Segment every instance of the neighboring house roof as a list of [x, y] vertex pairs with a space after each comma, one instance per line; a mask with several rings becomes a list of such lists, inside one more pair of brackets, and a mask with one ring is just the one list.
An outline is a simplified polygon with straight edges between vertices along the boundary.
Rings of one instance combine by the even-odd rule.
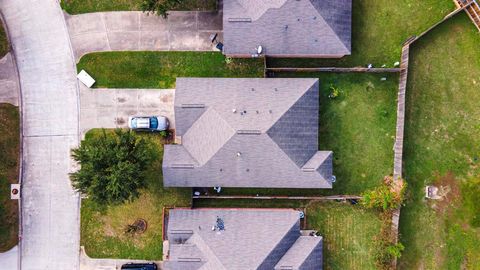
[[[164, 269], [169, 270], [183, 269], [194, 270], [240, 270], [287, 269], [281, 267], [289, 266], [298, 267], [289, 269], [322, 269], [322, 237], [302, 236], [300, 229], [300, 212], [292, 209], [173, 209], [169, 211], [167, 225], [167, 238], [169, 242], [168, 258], [164, 263]], [[298, 268], [301, 266], [307, 266], [310, 268]], [[218, 226], [219, 219], [222, 226]], [[223, 226], [223, 230], [219, 228]]]
[[352, 0], [223, 0], [223, 9], [224, 54], [229, 55], [253, 55], [256, 51], [256, 47], [260, 45], [264, 48], [266, 56], [309, 56], [338, 57], [351, 54], [351, 48]]
[[165, 145], [163, 164], [164, 185], [183, 187], [254, 187], [277, 188], [332, 188], [332, 151], [318, 151], [318, 135], [319, 93], [318, 79], [258, 78], [254, 79], [202, 78], [178, 78], [174, 104], [175, 110], [176, 136], [181, 137], [181, 145]]

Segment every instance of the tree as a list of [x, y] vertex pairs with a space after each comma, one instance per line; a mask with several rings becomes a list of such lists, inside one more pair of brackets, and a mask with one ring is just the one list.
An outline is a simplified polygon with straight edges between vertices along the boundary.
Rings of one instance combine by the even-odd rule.
[[155, 152], [148, 142], [143, 139], [138, 137], [133, 131], [125, 131], [118, 129], [113, 133], [108, 134], [104, 131], [100, 136], [94, 136], [82, 141], [80, 147], [72, 150], [72, 156], [74, 160], [80, 164], [81, 168], [70, 175], [73, 186], [82, 193], [87, 195], [98, 203], [118, 203], [138, 197], [139, 194], [138, 189], [146, 186], [145, 175], [146, 169], [155, 158]]
[[143, 12], [151, 13], [155, 13], [159, 16], [161, 16], [166, 19], [168, 15], [168, 11], [173, 9], [183, 2], [185, 0], [142, 0], [140, 7]]

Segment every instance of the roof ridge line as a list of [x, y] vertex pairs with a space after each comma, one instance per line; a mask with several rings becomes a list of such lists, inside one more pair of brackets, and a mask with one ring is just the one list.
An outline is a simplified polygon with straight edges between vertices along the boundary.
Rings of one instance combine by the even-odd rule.
[[312, 7], [317, 13], [325, 23], [328, 27], [329, 30], [331, 30], [335, 37], [340, 43], [347, 52], [351, 53], [351, 49], [349, 50], [346, 46], [344, 42], [340, 39], [338, 34], [337, 33], [332, 27], [330, 24], [317, 9], [316, 9], [311, 0], [307, 0]]
[[[285, 237], [291, 230], [296, 224], [297, 222], [300, 223], [300, 218], [298, 215], [298, 217], [289, 229], [290, 230], [286, 231], [275, 245], [275, 246], [270, 252], [264, 259], [261, 263], [260, 265], [262, 265], [269, 256], [272, 251], [276, 249], [278, 245]], [[275, 264], [274, 266], [278, 263], [293, 245], [293, 244], [287, 250], [280, 258]], [[300, 237], [301, 235], [299, 232], [298, 236], [293, 243], [295, 243]]]
[[[221, 261], [218, 257], [217, 255], [204, 240], [201, 235], [202, 234], [196, 233], [193, 234], [195, 235], [191, 237], [195, 237], [199, 239], [205, 248], [209, 253], [214, 255], [215, 260], [216, 264], [221, 265], [223, 268], [223, 270], [227, 270]], [[199, 250], [203, 253], [204, 253], [200, 248]], [[208, 263], [208, 262], [209, 261], [205, 262]], [[220, 270], [222, 269], [217, 269]]]
[[[268, 131], [287, 113], [290, 109], [291, 108], [307, 93], [316, 82], [319, 81], [318, 78], [301, 78], [304, 79], [311, 79], [313, 80], [312, 84], [310, 84], [298, 98], [294, 100], [292, 104], [286, 108], [286, 110], [274, 121], [272, 121], [272, 125], [265, 129], [265, 134], [269, 135], [268, 134]], [[267, 78], [270, 79], [276, 79], [274, 78]], [[299, 78], [294, 78], [297, 79]], [[271, 138], [270, 135], [269, 137]], [[276, 142], [275, 143], [276, 145]]]

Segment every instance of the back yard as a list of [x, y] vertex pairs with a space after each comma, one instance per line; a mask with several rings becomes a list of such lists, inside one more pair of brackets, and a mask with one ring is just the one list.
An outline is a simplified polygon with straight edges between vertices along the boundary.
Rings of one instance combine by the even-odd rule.
[[344, 269], [360, 269], [364, 270], [377, 269], [375, 263], [375, 255], [380, 252], [377, 244], [376, 239], [380, 238], [380, 234], [382, 223], [379, 213], [373, 210], [367, 210], [359, 206], [353, 206], [343, 203], [334, 202], [318, 203], [319, 202], [310, 204], [306, 209], [308, 228], [317, 230], [321, 234], [324, 239], [324, 249], [323, 253], [325, 270]]
[[8, 250], [17, 244], [18, 240], [18, 202], [10, 199], [10, 183], [18, 183], [19, 149], [19, 128], [19, 112], [17, 107], [9, 104], [2, 103], [0, 106], [0, 190], [0, 252]]
[[353, 0], [352, 14], [353, 18], [352, 25], [352, 55], [339, 59], [270, 59], [269, 66], [293, 67], [294, 66], [306, 67], [323, 66], [365, 66], [370, 63], [377, 67], [381, 67], [385, 63], [388, 67], [392, 67], [394, 62], [399, 61], [401, 53], [401, 44], [411, 36], [420, 33], [441, 19], [456, 8], [452, 0], [404, 0], [400, 1], [382, 0]]
[[[477, 30], [465, 14], [459, 14], [414, 44], [411, 50], [411, 60], [407, 93], [407, 113], [405, 151], [405, 176], [409, 185], [409, 192], [405, 206], [402, 210], [400, 229], [401, 241], [407, 246], [400, 262], [401, 269], [480, 269], [480, 253], [478, 247], [480, 243], [480, 230], [478, 220], [480, 213], [478, 206], [478, 178], [480, 174], [480, 54], [478, 48], [480, 37]], [[448, 203], [433, 204], [424, 199], [424, 185], [432, 183], [449, 186], [452, 191], [447, 195]]]

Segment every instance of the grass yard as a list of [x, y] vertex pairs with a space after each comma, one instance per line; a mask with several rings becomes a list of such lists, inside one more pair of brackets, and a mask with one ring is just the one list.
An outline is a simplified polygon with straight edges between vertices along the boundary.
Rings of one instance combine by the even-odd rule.
[[[131, 11], [140, 10], [140, 5], [143, 0], [61, 0], [61, 6], [67, 13], [72, 14], [77, 14], [94, 12], [109, 11]], [[217, 6], [217, 0], [184, 0], [175, 10], [183, 11], [194, 10], [216, 10]]]
[[[301, 76], [306, 77], [316, 77], [320, 79], [319, 150], [332, 150], [334, 154], [334, 174], [338, 178], [332, 190], [274, 189], [254, 189], [222, 188], [222, 195], [307, 195], [311, 196], [318, 195], [346, 194], [357, 195], [368, 189], [378, 186], [382, 182], [383, 176], [393, 173], [393, 146], [395, 133], [396, 115], [396, 103], [398, 83], [398, 74], [365, 74], [353, 73], [349, 74], [319, 73], [286, 73], [277, 75], [281, 77]], [[334, 99], [328, 98], [331, 83], [340, 90], [339, 96]], [[200, 202], [205, 205], [219, 203], [215, 201]], [[239, 201], [229, 201], [233, 204], [243, 203], [240, 199]], [[381, 81], [381, 77], [386, 77], [387, 81]], [[252, 204], [262, 203], [257, 201]], [[215, 194], [212, 189], [211, 194]]]
[[95, 87], [122, 88], [174, 88], [176, 77], [263, 77], [263, 59], [234, 59], [228, 64], [223, 55], [218, 52], [103, 52], [101, 53], [94, 53], [83, 56], [77, 66], [78, 70], [84, 69], [96, 79]]
[[372, 269], [376, 269], [375, 262], [375, 257], [378, 247], [374, 240], [379, 237], [381, 230], [382, 223], [378, 212], [371, 210], [367, 210], [359, 206], [354, 206], [345, 203], [332, 202], [314, 203], [306, 209], [308, 228], [317, 230], [324, 237], [324, 246], [323, 250], [324, 266], [324, 270], [349, 269], [360, 269], [365, 270]]
[[[98, 258], [123, 258], [153, 260], [162, 260], [162, 209], [166, 206], [190, 206], [190, 189], [163, 188], [161, 165], [163, 154], [162, 138], [154, 134], [144, 134], [158, 145], [158, 154], [160, 158], [155, 162], [148, 174], [148, 188], [142, 191], [139, 198], [131, 202], [119, 205], [106, 207], [100, 207], [88, 199], [82, 200], [81, 215], [81, 245], [85, 246], [86, 253], [91, 257]], [[127, 225], [133, 223], [138, 217], [147, 220], [147, 229], [142, 235], [130, 236], [124, 232]], [[93, 130], [86, 134], [86, 139], [101, 134], [102, 130]]]
[[391, 67], [395, 61], [399, 61], [401, 53], [401, 46], [404, 41], [411, 36], [422, 32], [455, 9], [453, 1], [449, 0], [404, 0], [400, 1], [382, 0], [353, 0], [352, 14], [353, 18], [352, 25], [352, 54], [339, 60], [331, 59], [270, 59], [269, 66], [280, 66], [289, 67], [299, 66], [303, 67], [316, 66], [363, 66], [371, 63], [375, 66], [379, 67], [384, 64]]
[[[409, 184], [406, 205], [402, 209], [400, 228], [401, 240], [406, 248], [400, 262], [400, 269], [480, 269], [480, 210], [478, 206], [480, 190], [478, 180], [480, 173], [480, 54], [479, 46], [480, 36], [477, 30], [465, 14], [461, 13], [424, 37], [411, 48], [409, 79], [407, 93], [406, 127], [404, 161], [405, 178]], [[433, 183], [448, 185], [452, 190], [447, 196], [447, 203], [436, 203], [428, 202], [423, 198], [425, 185]]]
[[6, 31], [3, 25], [0, 20], [0, 58], [1, 58], [7, 54], [9, 50], [9, 45]]
[[19, 138], [20, 134], [19, 119], [19, 114], [18, 107], [8, 104], [2, 103], [0, 106], [0, 190], [0, 252], [8, 250], [18, 243], [18, 202], [10, 200], [10, 184], [14, 183], [18, 183], [19, 157], [19, 146], [20, 142]]

